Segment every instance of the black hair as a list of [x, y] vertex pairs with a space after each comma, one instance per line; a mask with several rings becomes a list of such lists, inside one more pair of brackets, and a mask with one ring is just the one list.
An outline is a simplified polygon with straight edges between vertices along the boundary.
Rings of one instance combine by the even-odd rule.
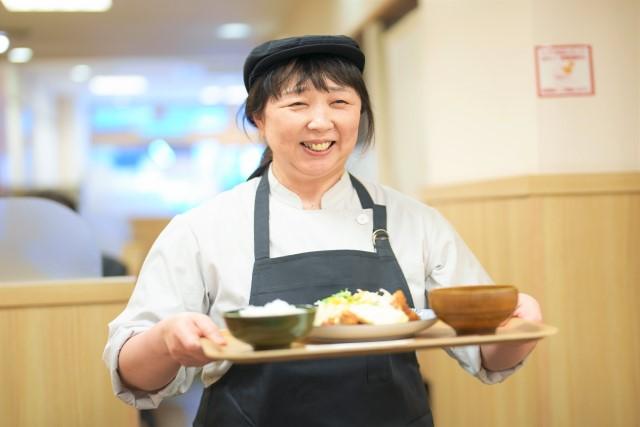
[[[273, 98], [278, 99], [288, 87], [295, 80], [294, 90], [301, 92], [311, 83], [315, 89], [328, 92], [328, 80], [341, 86], [353, 88], [361, 100], [361, 126], [359, 132], [359, 141], [363, 148], [368, 148], [372, 143], [374, 132], [374, 119], [368, 92], [361, 72], [355, 64], [339, 56], [320, 54], [311, 54], [298, 57], [274, 67], [256, 78], [249, 91], [247, 99], [244, 105], [244, 120], [256, 127], [254, 118], [262, 115], [269, 99]], [[272, 160], [272, 153], [268, 145], [263, 154], [258, 168], [252, 173], [248, 179], [260, 176], [265, 172]]]

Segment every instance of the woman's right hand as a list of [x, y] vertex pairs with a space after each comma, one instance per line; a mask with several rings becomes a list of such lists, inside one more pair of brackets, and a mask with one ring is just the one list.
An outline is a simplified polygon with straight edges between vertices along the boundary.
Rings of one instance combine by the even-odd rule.
[[162, 340], [167, 351], [170, 356], [174, 361], [183, 366], [202, 366], [212, 361], [204, 355], [200, 342], [200, 338], [207, 338], [219, 345], [226, 345], [226, 341], [218, 328], [208, 316], [204, 314], [187, 312], [189, 313], [181, 313], [162, 320], [159, 324]]

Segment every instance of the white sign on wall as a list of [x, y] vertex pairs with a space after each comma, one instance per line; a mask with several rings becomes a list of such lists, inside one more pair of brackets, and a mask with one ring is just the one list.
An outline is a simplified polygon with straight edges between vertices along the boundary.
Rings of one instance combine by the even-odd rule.
[[574, 45], [552, 45], [535, 47], [537, 90], [539, 97], [576, 96], [587, 96], [595, 94], [592, 55], [591, 45], [581, 44]]

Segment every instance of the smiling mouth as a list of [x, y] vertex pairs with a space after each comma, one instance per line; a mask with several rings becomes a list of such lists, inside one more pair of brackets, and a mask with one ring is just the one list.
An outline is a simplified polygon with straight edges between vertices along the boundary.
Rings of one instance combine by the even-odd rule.
[[302, 145], [306, 148], [314, 152], [323, 152], [329, 150], [331, 146], [335, 145], [335, 141], [323, 141], [325, 142], [317, 143], [301, 142], [301, 146]]

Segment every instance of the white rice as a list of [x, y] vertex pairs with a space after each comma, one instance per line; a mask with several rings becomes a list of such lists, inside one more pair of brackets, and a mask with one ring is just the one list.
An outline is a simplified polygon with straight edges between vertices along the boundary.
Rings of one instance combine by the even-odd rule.
[[304, 313], [303, 309], [295, 307], [280, 299], [277, 299], [262, 306], [249, 306], [239, 311], [240, 316], [245, 317], [256, 317], [275, 316], [279, 316]]

